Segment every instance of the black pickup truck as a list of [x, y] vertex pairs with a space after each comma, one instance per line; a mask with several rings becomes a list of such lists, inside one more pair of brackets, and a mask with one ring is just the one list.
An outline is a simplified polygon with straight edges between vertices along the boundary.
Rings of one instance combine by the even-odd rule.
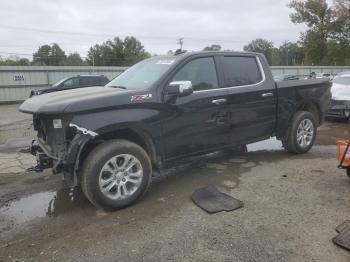
[[37, 132], [38, 139], [32, 143], [31, 152], [37, 156], [39, 169], [52, 167], [53, 173], [61, 173], [71, 187], [80, 184], [88, 199], [97, 206], [106, 209], [116, 209], [130, 205], [145, 193], [151, 181], [152, 173], [171, 163], [175, 159], [212, 152], [220, 149], [238, 147], [275, 136], [282, 141], [286, 151], [299, 154], [305, 153], [312, 147], [315, 140], [317, 128], [323, 121], [331, 97], [329, 80], [310, 80], [275, 82], [264, 55], [254, 53], [223, 52], [192, 52], [178, 54], [171, 56], [157, 56], [140, 62], [127, 70], [109, 83], [105, 87], [76, 89], [38, 96], [27, 100], [20, 106], [20, 111], [33, 114], [34, 128]]

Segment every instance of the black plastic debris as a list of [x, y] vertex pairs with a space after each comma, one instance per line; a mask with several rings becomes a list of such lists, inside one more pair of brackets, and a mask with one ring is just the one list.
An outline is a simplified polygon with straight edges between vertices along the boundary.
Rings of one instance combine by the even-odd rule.
[[336, 230], [339, 234], [335, 237], [333, 239], [333, 243], [335, 243], [337, 245], [350, 251], [350, 220], [347, 220], [343, 222], [343, 223], [336, 227]]
[[232, 211], [237, 209], [243, 206], [243, 202], [228, 195], [219, 191], [215, 186], [211, 185], [198, 189], [192, 194], [192, 200], [196, 205], [204, 210], [209, 213], [215, 213], [223, 211]]

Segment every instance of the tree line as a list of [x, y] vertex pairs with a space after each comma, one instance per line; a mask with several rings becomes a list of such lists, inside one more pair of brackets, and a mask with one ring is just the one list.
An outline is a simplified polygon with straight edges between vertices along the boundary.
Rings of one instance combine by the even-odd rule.
[[[291, 21], [296, 24], [306, 24], [307, 30], [301, 33], [299, 40], [295, 43], [288, 41], [277, 47], [273, 43], [267, 39], [255, 39], [242, 48], [246, 51], [250, 51], [263, 53], [271, 65], [282, 65], [286, 66], [303, 65], [350, 65], [350, 0], [333, 0], [333, 5], [328, 5], [327, 0], [291, 0], [287, 6], [293, 10], [290, 16]], [[116, 37], [101, 44], [96, 44], [88, 49], [87, 57], [82, 57], [76, 52], [68, 54], [57, 44], [46, 45], [40, 46], [34, 54], [31, 62], [28, 58], [10, 57], [6, 59], [0, 59], [0, 65], [35, 65], [58, 66], [81, 66], [85, 65], [104, 66], [129, 66], [139, 61], [151, 56], [145, 49], [141, 42], [137, 38], [130, 36], [123, 39]], [[216, 44], [204, 48], [203, 51], [217, 51], [222, 50], [221, 46]], [[167, 53], [173, 53], [173, 50]]]
[[262, 39], [256, 39], [244, 47], [244, 51], [252, 51], [264, 53], [271, 65], [350, 65], [350, 0], [334, 0], [333, 5], [329, 6], [326, 0], [309, 0], [305, 1], [295, 0], [291, 0], [287, 6], [294, 10], [290, 17], [292, 22], [296, 24], [305, 24], [308, 28], [306, 32], [302, 32], [297, 43], [285, 42], [279, 47], [274, 47], [273, 42]]

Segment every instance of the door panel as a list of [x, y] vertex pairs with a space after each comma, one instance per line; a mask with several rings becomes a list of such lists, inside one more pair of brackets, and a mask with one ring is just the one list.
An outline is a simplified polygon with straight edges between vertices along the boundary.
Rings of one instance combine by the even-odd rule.
[[[228, 105], [230, 113], [229, 122], [231, 133], [231, 142], [237, 144], [245, 144], [263, 137], [270, 136], [273, 132], [275, 125], [276, 99], [275, 90], [263, 88], [253, 91], [243, 87], [233, 90], [229, 90], [228, 99]], [[262, 94], [269, 92], [275, 95], [273, 96], [263, 97]]]
[[171, 81], [191, 81], [194, 89], [194, 93], [186, 97], [179, 97], [166, 104], [167, 110], [170, 116], [163, 122], [163, 135], [166, 159], [174, 158], [192, 153], [208, 151], [212, 148], [218, 147], [226, 145], [229, 139], [229, 135], [227, 121], [227, 113], [226, 100], [227, 91], [219, 88], [219, 84], [216, 71], [215, 63], [213, 57], [194, 58], [177, 71]]
[[[226, 90], [195, 93], [187, 97], [177, 99], [176, 103], [171, 107], [172, 115], [169, 120], [164, 123], [163, 128], [163, 134], [165, 145], [165, 150], [167, 159], [196, 152], [210, 151], [211, 148], [221, 147], [227, 145], [229, 137], [229, 133], [227, 123], [227, 109], [226, 104], [216, 104], [211, 101], [226, 98]], [[213, 92], [215, 92], [216, 96], [213, 96]]]
[[[272, 135], [275, 126], [276, 118], [276, 106], [277, 100], [275, 85], [271, 80], [266, 78], [259, 60], [255, 57], [222, 57], [221, 61], [224, 68], [224, 76], [228, 94], [227, 100], [227, 104], [229, 112], [229, 118], [228, 120], [231, 132], [230, 142], [236, 144], [244, 144]], [[225, 59], [231, 59], [231, 61], [225, 63]]]

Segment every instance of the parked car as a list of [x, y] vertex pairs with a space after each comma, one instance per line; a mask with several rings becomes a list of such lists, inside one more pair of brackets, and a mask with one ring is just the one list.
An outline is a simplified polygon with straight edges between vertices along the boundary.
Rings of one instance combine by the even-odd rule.
[[328, 112], [328, 116], [339, 118], [348, 119], [350, 122], [350, 72], [347, 74], [344, 73], [339, 75], [333, 79], [332, 90], [332, 99], [330, 105], [329, 111]]
[[316, 73], [316, 77], [317, 79], [322, 78], [329, 78], [330, 79], [332, 77], [330, 73]]
[[94, 86], [103, 86], [107, 84], [110, 80], [105, 76], [101, 75], [79, 75], [77, 76], [65, 78], [57, 82], [53, 85], [50, 87], [42, 89], [34, 90], [31, 91], [30, 96], [31, 97], [35, 95], [39, 95], [47, 93], [61, 91], [69, 89], [73, 89], [78, 88]]
[[343, 72], [339, 72], [337, 75], [337, 76], [346, 75], [350, 75], [350, 71], [341, 71]]
[[38, 159], [38, 169], [51, 167], [54, 173], [62, 173], [65, 181], [72, 185], [81, 184], [84, 193], [94, 205], [107, 209], [123, 208], [135, 202], [145, 193], [150, 183], [153, 171], [160, 172], [166, 166], [172, 165], [175, 159], [212, 152], [220, 149], [237, 147], [272, 137], [280, 139], [288, 152], [299, 154], [308, 152], [314, 143], [318, 126], [322, 123], [331, 98], [329, 80], [306, 80], [274, 82], [267, 60], [263, 55], [254, 53], [226, 52], [191, 52], [170, 56], [158, 56], [142, 61], [131, 67], [102, 88], [91, 87], [80, 90], [70, 90], [62, 91], [59, 96], [48, 94], [26, 100], [20, 107], [21, 112], [33, 114], [34, 127], [38, 135], [37, 142], [33, 142], [30, 150]]

